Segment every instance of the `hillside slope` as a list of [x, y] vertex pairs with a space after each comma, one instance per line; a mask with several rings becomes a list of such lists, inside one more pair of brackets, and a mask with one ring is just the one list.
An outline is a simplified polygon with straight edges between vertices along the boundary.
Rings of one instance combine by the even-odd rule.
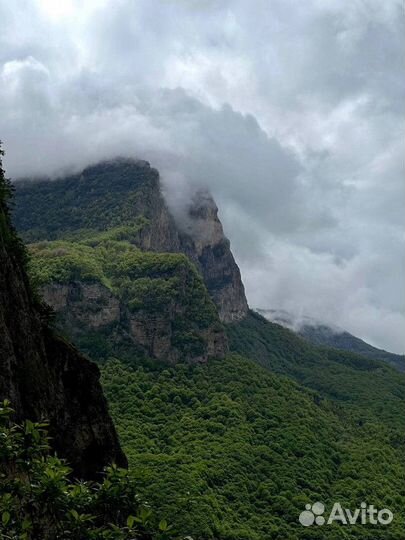
[[241, 322], [229, 325], [227, 328], [231, 351], [246, 356], [272, 372], [284, 375], [317, 392], [323, 397], [339, 402], [361, 414], [359, 418], [371, 418], [375, 415], [381, 421], [386, 420], [402, 426], [405, 421], [402, 407], [405, 396], [405, 376], [383, 362], [369, 359], [352, 353], [324, 347], [317, 347], [284, 327], [270, 322], [256, 312], [252, 312]]
[[294, 322], [294, 317], [286, 311], [258, 309], [257, 311], [266, 318], [271, 321], [286, 327], [292, 330], [302, 337], [314, 344], [338, 349], [355, 353], [376, 360], [380, 360], [386, 362], [400, 371], [405, 372], [405, 356], [391, 353], [375, 347], [346, 331], [338, 328], [334, 328], [308, 317], [304, 317], [298, 326]]
[[[201, 365], [178, 364], [172, 367], [145, 366], [134, 356], [131, 361], [109, 360], [102, 368], [104, 388], [139, 490], [181, 531], [203, 540], [337, 540], [341, 539], [382, 540], [403, 540], [405, 486], [403, 427], [381, 422], [376, 418], [365, 420], [360, 427], [345, 407], [329, 401], [281, 376], [271, 373], [248, 360], [235, 356]], [[330, 509], [335, 500], [350, 508], [356, 508], [364, 500], [380, 507], [390, 507], [397, 517], [390, 526], [330, 526], [304, 529], [297, 518], [308, 502], [321, 501]]]

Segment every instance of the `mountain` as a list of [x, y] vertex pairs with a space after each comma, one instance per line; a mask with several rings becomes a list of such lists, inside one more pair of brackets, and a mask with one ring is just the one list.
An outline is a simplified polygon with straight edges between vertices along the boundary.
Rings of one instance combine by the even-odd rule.
[[26, 273], [26, 253], [10, 222], [8, 206], [10, 187], [5, 178], [0, 162], [0, 378], [0, 400], [9, 399], [15, 411], [15, 420], [20, 422], [25, 419], [37, 420], [48, 419], [52, 445], [59, 455], [68, 459], [76, 475], [87, 478], [92, 477], [110, 463], [126, 464], [126, 459], [121, 449], [99, 381], [100, 374], [97, 366], [85, 358], [71, 345], [56, 335], [48, 325], [44, 310], [32, 291]]
[[209, 194], [196, 193], [186, 213], [183, 227], [176, 224], [162, 196], [158, 172], [146, 162], [127, 159], [117, 159], [88, 167], [78, 174], [54, 181], [49, 180], [18, 182], [16, 188], [14, 222], [25, 242], [73, 238], [83, 230], [97, 232], [128, 225], [136, 228], [131, 238], [131, 243], [145, 251], [185, 253], [201, 272], [209, 293], [216, 304], [222, 321], [241, 320], [247, 314], [248, 308], [239, 269], [230, 250], [229, 240], [224, 236], [221, 224], [217, 216], [217, 208]]
[[391, 353], [381, 349], [376, 348], [348, 332], [337, 327], [332, 327], [310, 317], [304, 317], [297, 322], [293, 315], [283, 310], [273, 310], [257, 309], [257, 312], [269, 320], [291, 329], [312, 343], [323, 346], [331, 347], [356, 353], [371, 359], [381, 360], [386, 362], [400, 371], [405, 373], [405, 356]]
[[[55, 324], [100, 365], [103, 387], [128, 461], [130, 473], [139, 491], [175, 529], [181, 538], [188, 535], [200, 540], [357, 539], [403, 540], [405, 497], [404, 434], [405, 377], [382, 362], [330, 348], [315, 346], [288, 330], [248, 310], [239, 272], [220, 225], [215, 204], [206, 192], [196, 193], [181, 226], [172, 218], [161, 195], [158, 174], [143, 162], [117, 160], [88, 168], [81, 174], [64, 179], [17, 185], [16, 220], [26, 239], [30, 239], [30, 276], [37, 291], [43, 293], [56, 312]], [[329, 526], [303, 529], [297, 518], [308, 503], [321, 500], [329, 509], [335, 500], [354, 510], [366, 499], [379, 508], [390, 508], [396, 517], [390, 526]]]
[[392, 422], [397, 425], [402, 425], [405, 419], [401, 410], [402, 402], [405, 397], [405, 377], [383, 361], [373, 360], [354, 353], [314, 345], [290, 330], [269, 321], [256, 312], [251, 311], [247, 317], [242, 321], [228, 325], [227, 329], [231, 352], [239, 354], [250, 359], [274, 373], [283, 375], [318, 393], [321, 397], [350, 407], [358, 422], [362, 422], [364, 418], [377, 418], [381, 421]]

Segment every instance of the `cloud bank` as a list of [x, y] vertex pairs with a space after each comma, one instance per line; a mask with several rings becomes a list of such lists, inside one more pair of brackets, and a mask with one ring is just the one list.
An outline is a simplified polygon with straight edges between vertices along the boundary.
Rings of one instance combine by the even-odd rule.
[[9, 176], [57, 175], [101, 159], [122, 155], [147, 159], [160, 169], [168, 199], [174, 208], [184, 200], [191, 186], [208, 186], [215, 196], [226, 231], [242, 271], [250, 305], [305, 314], [343, 328], [377, 346], [401, 353], [405, 351], [405, 291], [403, 122], [405, 85], [403, 80], [404, 18], [402, 2], [394, 0], [310, 0], [301, 3], [294, 0], [222, 0], [131, 1], [127, 0], [27, 0], [13, 3], [0, 0], [0, 136], [7, 152], [5, 163]]

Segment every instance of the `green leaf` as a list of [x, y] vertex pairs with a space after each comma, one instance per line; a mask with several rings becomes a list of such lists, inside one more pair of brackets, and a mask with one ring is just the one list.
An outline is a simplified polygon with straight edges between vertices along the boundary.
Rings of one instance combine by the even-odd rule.
[[2, 522], [3, 526], [6, 526], [9, 522], [11, 518], [11, 516], [9, 512], [8, 511], [4, 511], [2, 514]]
[[127, 526], [130, 528], [132, 528], [135, 522], [135, 517], [131, 515], [129, 517], [128, 515], [127, 522]]
[[22, 529], [25, 531], [31, 528], [32, 524], [30, 520], [27, 518], [26, 517], [23, 521], [22, 525]]
[[69, 512], [72, 517], [76, 520], [80, 519], [79, 518], [79, 515], [77, 511], [75, 509], [71, 509]]
[[34, 424], [30, 420], [26, 420], [25, 425], [25, 433], [28, 434], [32, 433], [34, 429]]

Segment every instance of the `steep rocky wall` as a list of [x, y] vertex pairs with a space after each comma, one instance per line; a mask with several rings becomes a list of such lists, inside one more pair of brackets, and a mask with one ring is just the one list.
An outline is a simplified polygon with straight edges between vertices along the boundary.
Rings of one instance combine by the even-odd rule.
[[34, 420], [45, 419], [49, 421], [52, 444], [60, 456], [67, 458], [77, 476], [92, 477], [111, 461], [125, 466], [126, 459], [120, 447], [99, 382], [99, 371], [96, 365], [84, 358], [70, 345], [54, 335], [41, 318], [39, 306], [32, 296], [25, 271], [20, 245], [10, 225], [5, 199], [1, 194], [5, 181], [0, 177], [0, 398], [10, 400], [16, 412], [16, 419], [20, 421], [26, 418]]
[[118, 225], [132, 225], [139, 222], [139, 229], [131, 241], [144, 250], [162, 252], [183, 252], [194, 262], [202, 275], [208, 290], [218, 309], [221, 320], [225, 322], [241, 320], [247, 315], [248, 307], [239, 269], [231, 252], [229, 240], [225, 237], [214, 200], [205, 192], [197, 192], [189, 207], [186, 227], [178, 228], [162, 196], [158, 172], [146, 162], [123, 159], [118, 159], [89, 167], [80, 174], [54, 181], [27, 182], [17, 183], [15, 219], [17, 227], [27, 241], [49, 240], [66, 237], [84, 229], [105, 230]]
[[[166, 363], [176, 363], [180, 361], [205, 362], [210, 358], [223, 358], [228, 350], [227, 339], [216, 309], [206, 290], [201, 277], [184, 254], [157, 254], [153, 252], [142, 252], [126, 242], [92, 239], [84, 240], [86, 252], [82, 254], [83, 271], [75, 254], [83, 248], [83, 243], [55, 242], [35, 244], [31, 246], [31, 274], [37, 283], [41, 282], [41, 292], [46, 303], [55, 309], [58, 324], [82, 350], [91, 356], [100, 360], [111, 355], [121, 356], [123, 347], [132, 354], [159, 360]], [[100, 272], [94, 275], [87, 274], [85, 268], [98, 263]], [[44, 275], [44, 266], [48, 269]]]
[[236, 263], [230, 248], [230, 243], [224, 234], [223, 228], [218, 216], [218, 209], [211, 195], [205, 191], [197, 191], [192, 199], [188, 212], [188, 219], [185, 225], [185, 232], [180, 234], [181, 250], [188, 255], [200, 270], [208, 290], [218, 309], [219, 315], [223, 322], [231, 322], [243, 319], [248, 314], [248, 306], [239, 268]]

